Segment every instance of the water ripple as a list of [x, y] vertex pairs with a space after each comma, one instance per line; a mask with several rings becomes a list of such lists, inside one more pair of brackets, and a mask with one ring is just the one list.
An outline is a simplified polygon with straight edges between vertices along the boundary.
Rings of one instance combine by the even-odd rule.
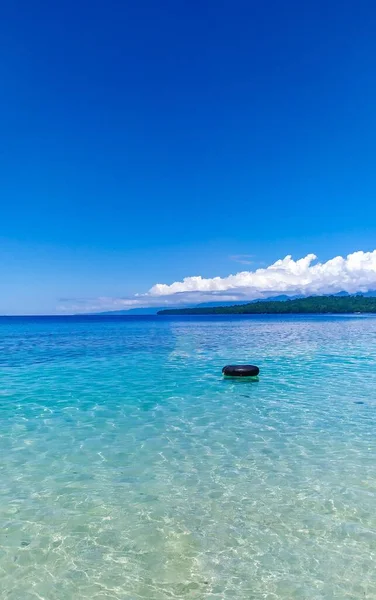
[[[376, 319], [259, 319], [94, 321], [88, 322], [25, 321], [21, 324], [0, 324], [1, 393], [0, 398], [0, 594], [6, 600], [143, 599], [219, 599], [316, 600], [376, 598], [376, 483], [375, 398]], [[223, 380], [220, 374], [224, 363], [249, 360], [261, 366], [261, 379], [254, 383]]]

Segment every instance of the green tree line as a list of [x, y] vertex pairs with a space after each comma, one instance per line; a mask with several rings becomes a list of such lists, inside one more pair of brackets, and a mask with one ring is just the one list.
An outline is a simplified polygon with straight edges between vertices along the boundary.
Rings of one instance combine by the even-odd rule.
[[160, 315], [204, 315], [227, 314], [342, 314], [365, 313], [376, 313], [376, 297], [365, 297], [361, 295], [354, 296], [314, 296], [283, 301], [272, 301], [274, 300], [252, 302], [243, 305], [189, 308], [179, 309], [168, 309], [157, 312]]

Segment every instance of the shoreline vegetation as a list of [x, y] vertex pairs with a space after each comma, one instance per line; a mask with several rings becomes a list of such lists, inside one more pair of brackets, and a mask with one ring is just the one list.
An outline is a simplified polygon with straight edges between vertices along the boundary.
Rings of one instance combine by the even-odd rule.
[[158, 312], [157, 315], [191, 315], [262, 314], [346, 314], [369, 313], [376, 313], [376, 297], [365, 297], [361, 295], [353, 296], [313, 296], [281, 301], [275, 300], [259, 301], [247, 303], [239, 305], [174, 309], [165, 309]]

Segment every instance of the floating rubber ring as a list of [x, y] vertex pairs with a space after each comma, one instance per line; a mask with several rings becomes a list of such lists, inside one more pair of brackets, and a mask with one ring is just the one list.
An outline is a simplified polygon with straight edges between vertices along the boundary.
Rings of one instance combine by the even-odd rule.
[[259, 367], [252, 365], [228, 365], [222, 368], [222, 372], [225, 376], [238, 377], [253, 377], [259, 375]]

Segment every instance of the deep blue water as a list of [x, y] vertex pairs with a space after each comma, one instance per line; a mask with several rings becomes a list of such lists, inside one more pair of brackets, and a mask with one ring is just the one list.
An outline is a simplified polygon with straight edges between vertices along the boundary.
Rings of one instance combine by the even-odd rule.
[[[200, 599], [376, 599], [375, 557], [376, 553], [376, 317], [287, 316], [281, 317], [132, 317], [70, 317], [0, 318], [0, 596], [8, 600], [145, 599], [195, 598]], [[261, 368], [259, 382], [224, 380], [220, 371], [226, 363], [252, 362]]]

